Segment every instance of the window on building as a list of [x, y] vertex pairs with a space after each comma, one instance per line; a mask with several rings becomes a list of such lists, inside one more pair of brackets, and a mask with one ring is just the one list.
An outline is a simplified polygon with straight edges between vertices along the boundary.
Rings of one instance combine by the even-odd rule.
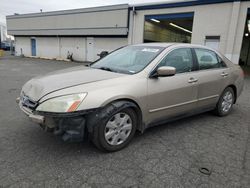
[[220, 38], [220, 36], [206, 36], [205, 42], [205, 46], [206, 46], [213, 49], [218, 50], [219, 50]]
[[144, 42], [176, 42], [187, 43], [191, 43], [192, 30], [193, 24], [193, 18], [194, 14], [193, 12], [191, 13], [183, 13], [171, 14], [149, 15], [145, 16], [144, 31]]

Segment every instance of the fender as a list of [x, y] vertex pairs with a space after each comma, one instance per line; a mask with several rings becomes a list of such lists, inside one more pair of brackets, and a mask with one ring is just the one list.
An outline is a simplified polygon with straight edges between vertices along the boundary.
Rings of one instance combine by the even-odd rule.
[[100, 122], [107, 121], [111, 114], [115, 113], [121, 110], [126, 108], [130, 108], [134, 109], [137, 115], [137, 121], [138, 119], [137, 125], [137, 129], [142, 132], [143, 132], [144, 128], [142, 121], [142, 115], [140, 110], [138, 106], [134, 103], [130, 101], [124, 100], [120, 100], [118, 101], [114, 101], [110, 103], [104, 107], [99, 108], [94, 112], [88, 115], [87, 120], [87, 126], [88, 132], [92, 133], [94, 129]]

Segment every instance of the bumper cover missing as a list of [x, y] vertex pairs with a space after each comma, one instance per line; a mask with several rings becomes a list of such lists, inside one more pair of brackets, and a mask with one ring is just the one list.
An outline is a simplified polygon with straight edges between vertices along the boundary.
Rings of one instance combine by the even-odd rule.
[[19, 106], [20, 108], [30, 119], [32, 121], [39, 124], [44, 124], [45, 120], [45, 117], [41, 115], [33, 114], [33, 112], [29, 109], [23, 106], [19, 103]]
[[26, 107], [21, 104], [20, 99], [17, 98], [16, 101], [19, 105], [20, 109], [28, 116], [30, 120], [36, 123], [40, 124], [43, 129], [49, 132], [52, 132], [56, 135], [61, 136], [64, 141], [72, 142], [76, 142], [81, 141], [84, 139], [85, 126], [86, 122], [86, 115], [96, 110], [94, 109], [83, 111], [68, 113], [60, 113], [40, 112], [34, 111]]
[[62, 136], [62, 138], [64, 141], [71, 142], [78, 142], [83, 140], [84, 138], [85, 125], [86, 119], [83, 117], [73, 117], [71, 118], [65, 118], [59, 119], [58, 125], [54, 130], [54, 134], [57, 135]]

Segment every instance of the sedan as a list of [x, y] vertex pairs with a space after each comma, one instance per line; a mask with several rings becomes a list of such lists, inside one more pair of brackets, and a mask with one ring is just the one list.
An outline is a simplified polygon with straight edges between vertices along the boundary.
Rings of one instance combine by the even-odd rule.
[[122, 149], [131, 141], [136, 131], [143, 132], [149, 127], [162, 124], [171, 121], [207, 111], [213, 111], [219, 116], [227, 116], [231, 111], [242, 91], [244, 76], [241, 68], [231, 62], [219, 52], [203, 46], [198, 45], [169, 43], [147, 43], [142, 44], [126, 46], [111, 53], [89, 66], [80, 66], [50, 73], [46, 75], [33, 78], [24, 85], [17, 101], [22, 111], [33, 121], [39, 124], [44, 130], [52, 132], [56, 135], [61, 136], [63, 140], [73, 142], [82, 140], [87, 136], [99, 149], [110, 152]]

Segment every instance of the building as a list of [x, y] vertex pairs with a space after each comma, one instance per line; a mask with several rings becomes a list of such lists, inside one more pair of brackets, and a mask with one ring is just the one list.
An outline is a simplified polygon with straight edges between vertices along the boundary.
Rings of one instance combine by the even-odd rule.
[[0, 23], [0, 42], [5, 41], [7, 38], [7, 31], [6, 24], [1, 22]]
[[94, 61], [99, 57], [96, 55], [103, 51], [111, 51], [124, 45], [148, 42], [187, 42], [197, 44], [206, 45], [219, 50], [235, 63], [241, 62], [250, 65], [250, 59], [249, 55], [250, 51], [250, 1], [242, 0], [193, 0], [189, 1], [164, 3], [129, 5], [119, 5], [80, 9], [29, 14], [15, 15], [7, 16], [8, 34], [14, 35], [16, 40], [16, 55], [23, 54], [29, 56], [47, 57], [56, 58], [66, 58], [68, 53], [73, 53], [73, 59], [81, 61]]

